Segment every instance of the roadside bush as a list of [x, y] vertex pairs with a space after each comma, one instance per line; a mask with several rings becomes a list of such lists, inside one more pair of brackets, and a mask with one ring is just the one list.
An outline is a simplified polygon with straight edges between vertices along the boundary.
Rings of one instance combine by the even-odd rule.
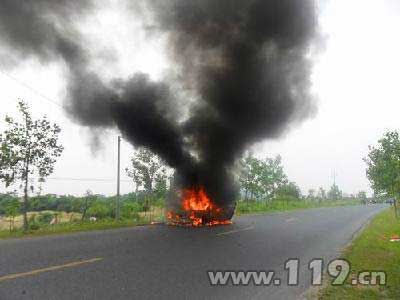
[[28, 219], [28, 223], [35, 223], [36, 221], [36, 214], [31, 214]]
[[105, 203], [101, 202], [96, 202], [88, 209], [87, 214], [87, 216], [91, 217], [95, 217], [99, 219], [103, 219], [108, 217], [111, 216], [112, 212], [107, 206]]
[[279, 196], [275, 199], [272, 201], [270, 202], [300, 202], [303, 200], [298, 197], [296, 197], [289, 195], [281, 195]]
[[51, 222], [54, 217], [54, 215], [53, 214], [48, 212], [44, 212], [44, 213], [39, 214], [37, 218], [37, 220], [39, 223], [48, 224]]
[[259, 201], [250, 200], [246, 201], [239, 201], [237, 202], [236, 211], [238, 213], [244, 213], [257, 212], [261, 212], [265, 211], [267, 207], [264, 201]]
[[127, 219], [131, 219], [138, 220], [140, 217], [139, 213], [142, 209], [141, 205], [136, 202], [131, 202], [129, 203], [124, 203], [121, 209], [121, 214], [123, 218]]
[[35, 221], [36, 222], [29, 223], [29, 229], [31, 230], [35, 230], [33, 231], [38, 230], [40, 229], [40, 225], [39, 223]]
[[165, 207], [165, 199], [163, 198], [156, 198], [152, 200], [152, 205], [156, 207]]

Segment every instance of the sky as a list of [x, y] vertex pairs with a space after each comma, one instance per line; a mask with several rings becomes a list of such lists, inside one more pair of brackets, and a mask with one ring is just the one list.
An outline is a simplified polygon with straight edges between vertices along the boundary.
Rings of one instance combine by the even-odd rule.
[[[365, 190], [371, 193], [365, 173], [364, 157], [368, 154], [368, 145], [374, 145], [385, 131], [400, 129], [400, 89], [398, 84], [400, 68], [400, 5], [399, 0], [335, 0], [321, 2], [320, 23], [323, 40], [320, 53], [313, 59], [314, 63], [312, 79], [314, 93], [318, 102], [318, 111], [314, 117], [295, 127], [279, 139], [265, 141], [253, 146], [250, 150], [259, 158], [281, 155], [285, 170], [290, 180], [297, 183], [305, 195], [309, 189], [329, 188], [333, 182], [335, 174], [337, 184], [347, 194]], [[117, 131], [110, 130], [101, 134], [102, 148], [94, 152], [91, 146], [91, 135], [88, 129], [75, 124], [65, 114], [62, 106], [66, 93], [65, 66], [58, 63], [43, 65], [34, 60], [29, 60], [12, 69], [0, 68], [0, 132], [4, 129], [4, 115], [17, 115], [16, 105], [19, 98], [28, 102], [35, 118], [46, 114], [52, 122], [56, 122], [62, 127], [61, 142], [66, 149], [57, 163], [55, 171], [43, 187], [43, 193], [83, 195], [88, 189], [97, 194], [112, 195], [116, 193], [117, 157]], [[122, 1], [102, 0], [96, 14], [80, 22], [79, 27], [88, 40], [88, 47], [97, 53], [97, 57], [112, 55], [118, 57], [118, 62], [107, 66], [100, 58], [94, 66], [105, 78], [126, 77], [135, 71], [144, 71], [156, 80], [161, 78], [168, 68], [164, 41], [146, 39], [140, 23], [128, 15]], [[122, 173], [121, 191], [126, 194], [135, 188], [123, 170], [129, 165], [130, 156], [135, 148], [123, 139], [121, 159]], [[0, 184], [0, 193], [7, 190]]]

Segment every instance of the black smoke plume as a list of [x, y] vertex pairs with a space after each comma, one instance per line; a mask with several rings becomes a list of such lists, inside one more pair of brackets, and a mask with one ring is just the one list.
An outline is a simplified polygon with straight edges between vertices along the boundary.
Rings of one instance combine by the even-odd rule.
[[[163, 82], [152, 82], [146, 74], [134, 74], [128, 80], [116, 79], [110, 83], [104, 83], [97, 74], [89, 70], [90, 58], [78, 30], [73, 27], [74, 19], [89, 14], [94, 8], [92, 1], [2, 0], [0, 4], [0, 32], [2, 42], [16, 60], [26, 57], [35, 56], [43, 62], [62, 60], [69, 68], [68, 83], [69, 92], [65, 105], [69, 114], [76, 122], [89, 127], [117, 127], [134, 145], [146, 147], [164, 159], [177, 173], [176, 186], [191, 187], [203, 186], [218, 205], [228, 207], [235, 199], [235, 190], [232, 177], [232, 169], [235, 162], [251, 144], [265, 139], [278, 137], [292, 124], [307, 118], [314, 110], [310, 87], [310, 45], [316, 33], [316, 8], [313, 0], [156, 0], [139, 2], [131, 12], [137, 15], [151, 13], [149, 31], [168, 37], [168, 52], [175, 76]], [[174, 118], [177, 107], [166, 103], [173, 103], [188, 107], [189, 114], [185, 120]], [[180, 96], [170, 85], [180, 86]]]

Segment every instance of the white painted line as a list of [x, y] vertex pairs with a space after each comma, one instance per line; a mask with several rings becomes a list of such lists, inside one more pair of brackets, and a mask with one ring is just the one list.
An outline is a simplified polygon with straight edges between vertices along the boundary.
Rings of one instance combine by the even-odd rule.
[[0, 277], [0, 282], [24, 277], [37, 275], [42, 273], [60, 270], [68, 268], [70, 268], [93, 263], [103, 260], [103, 258], [94, 258], [88, 260], [73, 262], [66, 264], [57, 266], [53, 266], [41, 269], [38, 269], [27, 272], [14, 274], [3, 276]]
[[242, 229], [235, 230], [224, 232], [218, 233], [217, 236], [227, 235], [240, 232], [244, 231], [248, 231], [254, 229], [254, 226], [249, 226], [249, 227]]
[[284, 221], [288, 222], [292, 222], [297, 220], [297, 218], [290, 218]]

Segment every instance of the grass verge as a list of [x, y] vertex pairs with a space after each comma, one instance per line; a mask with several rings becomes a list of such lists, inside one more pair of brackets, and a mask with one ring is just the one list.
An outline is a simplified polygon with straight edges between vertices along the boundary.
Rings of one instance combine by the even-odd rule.
[[[351, 263], [351, 273], [345, 285], [341, 286], [333, 286], [330, 284], [321, 291], [318, 298], [322, 300], [329, 299], [329, 300], [344, 299], [348, 300], [371, 299], [400, 299], [400, 242], [390, 242], [390, 237], [394, 235], [400, 235], [400, 221], [395, 219], [393, 209], [390, 209], [378, 215], [366, 228], [361, 234], [344, 253], [343, 257]], [[387, 284], [383, 286], [370, 287], [358, 285], [350, 285], [351, 279], [356, 278], [358, 273], [365, 270], [372, 271], [385, 271], [387, 278]]]
[[149, 224], [148, 222], [144, 222], [127, 220], [118, 221], [112, 220], [101, 220], [103, 221], [91, 222], [63, 223], [55, 225], [46, 225], [42, 226], [37, 230], [31, 230], [27, 233], [25, 233], [20, 229], [12, 231], [13, 232], [2, 230], [4, 231], [0, 231], [0, 239], [10, 238], [31, 237], [48, 235], [59, 234], [64, 234], [78, 232], [111, 229], [129, 227]]
[[236, 209], [236, 215], [260, 213], [260, 214], [265, 213], [280, 212], [314, 208], [327, 207], [352, 206], [356, 205], [360, 205], [360, 200], [348, 200], [326, 201], [319, 202], [311, 201], [306, 201], [295, 199], [284, 200], [275, 200], [268, 203], [261, 201], [242, 201], [238, 202]]

